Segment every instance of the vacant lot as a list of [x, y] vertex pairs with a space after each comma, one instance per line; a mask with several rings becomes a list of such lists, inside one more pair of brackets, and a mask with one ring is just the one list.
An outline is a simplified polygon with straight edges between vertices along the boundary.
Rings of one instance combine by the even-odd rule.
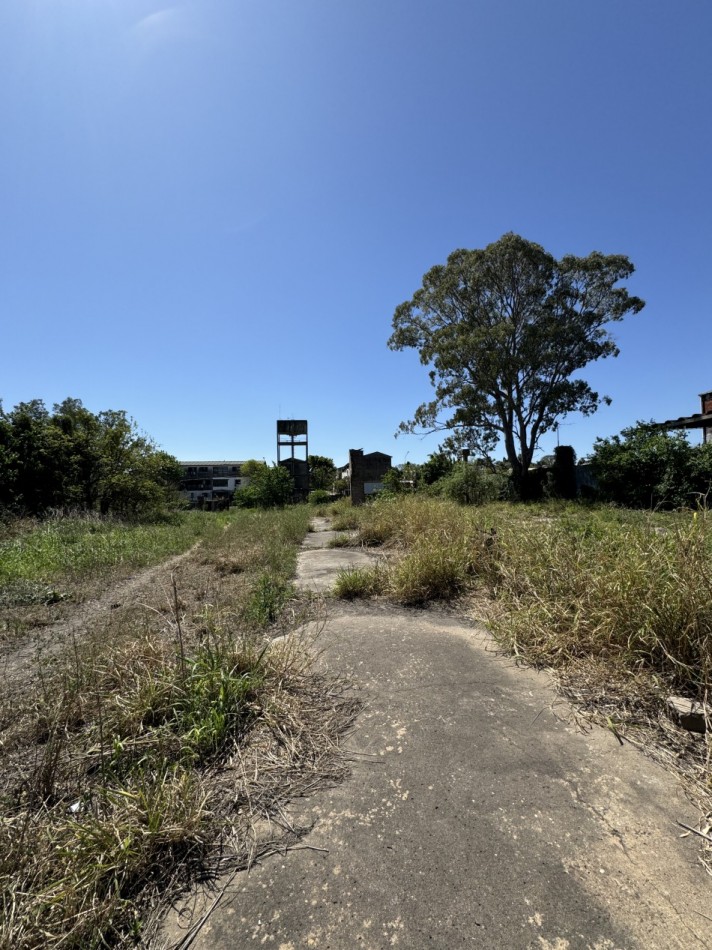
[[341, 597], [384, 597], [401, 604], [424, 605], [434, 601], [453, 603], [486, 621], [502, 647], [532, 664], [554, 668], [563, 692], [576, 702], [579, 711], [594, 716], [617, 733], [684, 772], [691, 791], [709, 811], [710, 774], [706, 739], [674, 727], [666, 717], [665, 701], [672, 692], [703, 701], [707, 697], [712, 669], [712, 516], [707, 512], [649, 513], [561, 504], [530, 506], [493, 505], [468, 509], [440, 500], [403, 495], [354, 510], [335, 509], [336, 523], [357, 530], [353, 543], [379, 547], [385, 556], [374, 569], [343, 572], [336, 587]]
[[1, 947], [26, 947], [115, 945], [151, 936], [157, 902], [218, 864], [244, 866], [264, 851], [292, 841], [301, 830], [279, 827], [279, 803], [302, 788], [338, 778], [345, 768], [338, 755], [338, 739], [355, 712], [338, 685], [312, 672], [307, 646], [299, 636], [275, 641], [275, 633], [297, 630], [310, 607], [295, 600], [291, 585], [297, 547], [306, 532], [309, 512], [301, 508], [276, 512], [192, 513], [167, 524], [140, 527], [76, 520], [7, 525], [0, 549], [0, 590], [3, 631], [2, 656], [6, 682], [0, 715], [0, 885], [2, 889]]

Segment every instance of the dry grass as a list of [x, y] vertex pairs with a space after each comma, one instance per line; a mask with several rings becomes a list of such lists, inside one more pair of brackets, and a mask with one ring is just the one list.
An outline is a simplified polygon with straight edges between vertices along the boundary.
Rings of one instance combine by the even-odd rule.
[[[219, 865], [246, 866], [282, 835], [292, 838], [296, 829], [279, 830], [281, 807], [290, 796], [340, 778], [346, 770], [338, 742], [356, 712], [341, 683], [325, 679], [312, 668], [313, 649], [296, 631], [300, 615], [289, 599], [289, 577], [309, 513], [290, 511], [280, 513], [242, 512], [210, 546], [183, 564], [173, 587], [164, 579], [144, 605], [128, 604], [111, 614], [111, 636], [100, 629], [68, 644], [68, 649], [38, 667], [5, 704], [0, 759], [0, 887], [2, 894], [0, 946], [13, 948], [121, 946], [150, 939], [162, 901]], [[266, 836], [257, 831], [267, 820], [273, 830]], [[277, 632], [293, 635], [274, 640]]]
[[387, 554], [386, 562], [374, 568], [342, 573], [338, 578], [335, 590], [337, 596], [370, 596], [381, 594], [398, 603], [409, 605], [420, 605], [433, 601], [446, 601], [458, 596], [471, 586], [474, 579], [488, 569], [493, 541], [490, 530], [455, 503], [421, 496], [398, 496], [384, 499], [355, 511], [356, 533], [355, 542], [367, 546], [383, 546]]
[[335, 591], [341, 596], [384, 596], [403, 605], [468, 598], [479, 620], [484, 618], [501, 646], [529, 663], [553, 669], [563, 693], [573, 701], [582, 715], [593, 717], [681, 773], [705, 812], [712, 812], [712, 780], [709, 738], [688, 734], [667, 720], [664, 701], [673, 692], [706, 702], [710, 691], [712, 666], [712, 514], [704, 511], [660, 514], [566, 505], [460, 507], [433, 499], [412, 496], [379, 501], [358, 511], [358, 537], [362, 543], [384, 545], [385, 562], [375, 571], [351, 572], [340, 577]]

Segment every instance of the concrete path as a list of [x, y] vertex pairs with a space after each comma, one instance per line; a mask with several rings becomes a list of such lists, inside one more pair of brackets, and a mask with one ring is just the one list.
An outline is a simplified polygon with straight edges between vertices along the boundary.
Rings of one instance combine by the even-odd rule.
[[331, 530], [329, 520], [325, 518], [316, 518], [312, 520], [311, 530], [304, 542], [298, 558], [297, 577], [297, 585], [305, 590], [324, 594], [330, 590], [339, 571], [373, 565], [378, 557], [373, 553], [361, 548], [329, 548], [330, 543], [337, 538], [343, 538], [346, 533]]
[[[510, 660], [494, 654], [486, 634], [436, 611], [408, 611], [380, 605], [332, 604], [322, 641], [323, 662], [351, 677], [367, 703], [347, 746], [356, 754], [351, 778], [337, 788], [296, 804], [290, 812], [293, 822], [316, 822], [301, 849], [267, 860], [236, 879], [192, 946], [204, 950], [266, 946], [284, 950], [400, 947], [415, 950], [464, 947], [615, 950], [712, 947], [711, 882], [697, 861], [698, 842], [682, 837], [676, 819], [695, 825], [698, 818], [671, 777], [603, 729], [582, 735], [551, 713], [555, 697], [544, 675], [516, 667]], [[324, 585], [345, 556], [362, 552], [315, 548], [328, 537], [321, 529], [310, 535], [299, 562], [299, 582], [308, 589]]]

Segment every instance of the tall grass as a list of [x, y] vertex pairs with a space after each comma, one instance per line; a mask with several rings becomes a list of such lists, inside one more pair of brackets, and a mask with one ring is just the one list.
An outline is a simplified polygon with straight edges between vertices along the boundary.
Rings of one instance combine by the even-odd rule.
[[434, 499], [411, 496], [384, 500], [358, 510], [358, 538], [362, 543], [386, 545], [390, 557], [375, 570], [344, 574], [337, 583], [336, 593], [344, 597], [383, 595], [406, 605], [449, 599], [476, 588], [488, 591], [498, 603], [490, 622], [495, 636], [512, 651], [537, 663], [561, 665], [587, 657], [632, 672], [645, 670], [660, 677], [669, 687], [701, 697], [709, 687], [712, 670], [712, 516], [707, 513], [643, 514], [605, 508], [595, 509], [563, 504], [513, 507], [500, 504], [473, 509]]
[[359, 509], [355, 519], [357, 541], [367, 546], [382, 545], [392, 554], [385, 565], [350, 573], [345, 571], [337, 580], [335, 591], [337, 595], [351, 597], [384, 594], [400, 604], [419, 605], [434, 600], [447, 600], [465, 591], [482, 570], [489, 557], [491, 537], [481, 520], [475, 518], [455, 502], [411, 495], [385, 498]]
[[709, 686], [712, 669], [712, 575], [710, 565], [712, 533], [705, 513], [691, 514], [683, 521], [678, 518], [661, 528], [659, 520], [619, 525], [595, 514], [568, 515], [539, 526], [534, 538], [513, 521], [498, 533], [497, 569], [494, 588], [505, 610], [493, 619], [493, 632], [511, 649], [541, 663], [556, 665], [583, 657], [593, 657], [631, 671], [646, 670], [660, 675], [670, 687], [701, 696]]

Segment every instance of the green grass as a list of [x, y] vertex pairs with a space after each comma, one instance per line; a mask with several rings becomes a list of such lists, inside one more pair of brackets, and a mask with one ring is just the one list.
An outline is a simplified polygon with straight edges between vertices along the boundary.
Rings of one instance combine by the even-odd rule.
[[0, 543], [0, 589], [31, 584], [60, 585], [64, 581], [104, 572], [120, 566], [133, 569], [149, 566], [188, 549], [198, 540], [216, 538], [226, 525], [235, 517], [234, 513], [205, 513], [196, 511], [177, 514], [171, 521], [140, 525], [80, 517], [57, 518], [39, 522], [24, 522], [25, 530]]
[[382, 577], [377, 568], [348, 568], [339, 572], [334, 585], [334, 592], [337, 597], [348, 600], [366, 598], [383, 593]]

